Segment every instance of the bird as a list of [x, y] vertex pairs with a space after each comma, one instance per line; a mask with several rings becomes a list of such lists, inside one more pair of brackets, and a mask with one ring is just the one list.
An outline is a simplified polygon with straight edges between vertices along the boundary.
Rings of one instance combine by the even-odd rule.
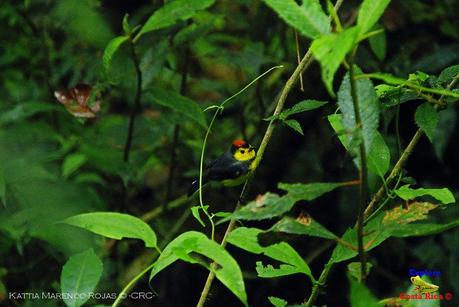
[[[256, 149], [244, 140], [236, 139], [232, 143], [229, 149], [222, 155], [208, 164], [203, 172], [202, 179], [202, 185], [204, 185], [211, 181], [218, 181], [222, 182], [224, 186], [236, 186], [242, 184], [256, 167]], [[199, 188], [199, 178], [197, 178], [192, 182], [188, 192], [188, 196], [193, 195]]]

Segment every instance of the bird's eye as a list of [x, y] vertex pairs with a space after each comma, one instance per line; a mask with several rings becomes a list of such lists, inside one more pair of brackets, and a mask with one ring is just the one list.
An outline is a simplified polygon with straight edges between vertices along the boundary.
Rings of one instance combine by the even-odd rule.
[[245, 152], [245, 150], [241, 150], [241, 153], [244, 154]]

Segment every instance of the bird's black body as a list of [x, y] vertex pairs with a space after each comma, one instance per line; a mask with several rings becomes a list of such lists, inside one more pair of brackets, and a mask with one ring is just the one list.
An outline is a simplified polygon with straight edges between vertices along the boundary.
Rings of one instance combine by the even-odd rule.
[[[228, 185], [237, 185], [237, 183], [233, 184], [231, 182], [239, 178], [243, 178], [247, 174], [249, 173], [251, 165], [255, 158], [243, 161], [235, 159], [234, 155], [236, 150], [237, 149], [233, 146], [221, 156], [216, 159], [208, 164], [203, 172], [202, 185], [206, 184], [210, 181], [222, 181]], [[199, 189], [199, 177], [193, 181], [189, 190], [188, 195], [192, 194]]]

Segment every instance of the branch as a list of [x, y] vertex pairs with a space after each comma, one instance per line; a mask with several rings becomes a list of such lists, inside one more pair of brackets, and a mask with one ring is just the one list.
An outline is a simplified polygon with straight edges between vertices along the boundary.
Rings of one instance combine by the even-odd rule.
[[[309, 65], [312, 61], [311, 52], [309, 49], [291, 76], [286, 83], [279, 97], [276, 108], [273, 114], [273, 116], [280, 114], [282, 110], [289, 92], [298, 80], [300, 75]], [[260, 145], [255, 162], [257, 167], [259, 165], [277, 123], [273, 120], [271, 120], [268, 126]], [[199, 300], [197, 306], [203, 306], [215, 276], [212, 269], [210, 270]], [[228, 234], [234, 229], [236, 220], [231, 219], [227, 228], [221, 244], [221, 246], [225, 247]], [[234, 211], [236, 211], [241, 205], [241, 198], [242, 200], [248, 187], [248, 181], [246, 181], [244, 185]], [[213, 263], [210, 265], [214, 266], [217, 264]]]
[[[390, 186], [396, 178], [397, 178], [403, 167], [413, 151], [417, 143], [418, 143], [424, 132], [419, 128], [414, 135], [405, 149], [394, 167], [389, 175], [385, 180], [386, 186]], [[364, 213], [364, 217], [367, 218], [372, 212], [374, 207], [382, 198], [385, 194], [385, 188], [383, 184], [371, 200]], [[448, 85], [447, 88], [449, 90], [455, 86], [459, 81], [459, 75], [458, 73]], [[438, 99], [439, 104], [434, 106], [438, 109], [438, 105], [442, 105], [445, 97], [444, 95]]]
[[[418, 129], [399, 159], [389, 175], [386, 180], [386, 186], [392, 183], [397, 176], [400, 172], [403, 166], [411, 154], [415, 146], [419, 141], [423, 133], [421, 129]], [[326, 279], [331, 268], [333, 264], [329, 261], [325, 266], [323, 270], [319, 279], [318, 283], [314, 284], [312, 292], [306, 304], [307, 307], [311, 307], [317, 298], [319, 287], [325, 283]], [[364, 215], [366, 217], [372, 212], [372, 208], [378, 203], [383, 196], [385, 191], [384, 185], [382, 185], [378, 191], [373, 197], [370, 203], [365, 210]], [[456, 85], [459, 81], [459, 75], [458, 73], [447, 87], [447, 89], [450, 89]], [[439, 100], [440, 101], [444, 100], [444, 96], [441, 96]]]
[[360, 113], [359, 98], [357, 94], [357, 89], [354, 70], [354, 54], [349, 61], [349, 72], [352, 101], [353, 103], [355, 119], [355, 124], [360, 131], [361, 140], [359, 146], [359, 153], [361, 165], [360, 174], [360, 192], [359, 199], [358, 220], [357, 227], [358, 251], [361, 267], [361, 280], [364, 280], [366, 273], [366, 262], [363, 244], [363, 233], [364, 211], [368, 196], [368, 184], [367, 179], [368, 173], [367, 164], [367, 160], [365, 144], [362, 134], [362, 122]]
[[134, 106], [132, 108], [129, 121], [128, 132], [126, 141], [124, 149], [123, 160], [127, 163], [129, 159], [129, 155], [132, 143], [133, 133], [134, 131], [135, 117], [137, 113], [140, 108], [140, 103], [142, 87], [142, 73], [140, 69], [139, 59], [135, 50], [134, 44], [131, 39], [130, 44], [132, 57], [134, 64], [136, 72], [137, 80], [136, 94], [134, 102]]
[[[172, 196], [172, 192], [174, 175], [177, 162], [177, 151], [179, 143], [180, 125], [176, 124], [174, 128], [173, 135], [173, 141], [171, 146], [170, 155], [169, 173], [168, 176], [165, 201], [163, 206], [165, 206], [170, 200]], [[180, 90], [180, 95], [186, 95], [187, 89], [187, 83], [189, 66], [190, 52], [189, 48], [185, 47], [184, 56], [184, 62], [182, 70]]]

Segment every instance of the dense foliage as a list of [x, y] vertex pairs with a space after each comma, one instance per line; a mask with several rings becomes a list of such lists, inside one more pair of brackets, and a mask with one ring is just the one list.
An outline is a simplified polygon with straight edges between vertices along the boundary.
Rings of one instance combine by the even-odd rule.
[[[64, 0], [8, 1], [0, 3], [0, 302], [14, 306], [77, 306], [86, 305], [161, 306], [218, 305], [285, 306], [294, 304], [340, 306], [437, 306], [459, 302], [459, 210], [455, 205], [459, 190], [459, 135], [457, 125], [459, 90], [459, 1], [375, 0], [352, 1], [284, 0], [175, 0], [131, 1]], [[192, 180], [201, 176], [208, 162], [225, 152], [234, 139], [244, 139], [257, 148], [257, 169], [244, 185], [231, 188], [212, 183], [190, 197], [186, 194]], [[424, 289], [438, 296], [431, 300], [406, 299]], [[409, 270], [432, 273], [418, 279]]]

